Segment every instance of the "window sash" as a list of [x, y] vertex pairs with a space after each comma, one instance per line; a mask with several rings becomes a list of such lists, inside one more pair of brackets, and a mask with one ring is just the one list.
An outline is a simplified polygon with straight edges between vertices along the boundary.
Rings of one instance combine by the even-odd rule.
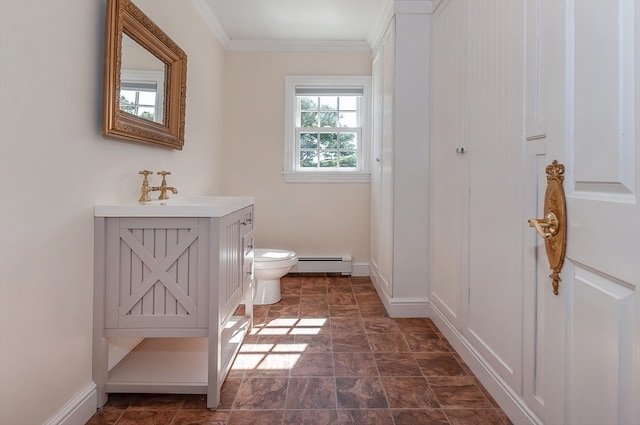
[[[321, 171], [324, 172], [345, 172], [362, 171], [362, 138], [362, 128], [354, 128], [338, 127], [334, 128], [328, 127], [298, 127], [295, 132], [296, 138], [296, 171], [305, 172]], [[340, 157], [340, 153], [356, 153], [357, 160], [356, 167], [340, 167], [339, 165], [335, 167], [322, 167], [319, 160], [315, 167], [305, 167], [300, 164], [301, 152], [316, 152], [319, 159], [323, 152], [336, 152]], [[357, 142], [355, 149], [340, 147], [339, 141], [335, 147], [327, 148], [322, 148], [318, 139], [316, 148], [302, 148], [300, 141], [302, 133], [331, 134], [336, 134], [338, 138], [341, 133], [355, 133]]]
[[[285, 129], [284, 162], [283, 174], [286, 182], [293, 183], [369, 183], [371, 176], [371, 145], [370, 76], [286, 76], [285, 81]], [[340, 149], [340, 152], [349, 154], [355, 153], [357, 157], [356, 163], [357, 167], [300, 167], [300, 160], [301, 144], [300, 139], [300, 132], [317, 133], [356, 133], [356, 149]], [[335, 128], [331, 127], [300, 127], [300, 117], [301, 109], [298, 95], [307, 97], [324, 96], [357, 96], [358, 102], [358, 108], [357, 117], [349, 118], [348, 126]], [[341, 112], [353, 114], [355, 111], [350, 104], [346, 109], [337, 109]], [[354, 127], [354, 120], [358, 121], [360, 127]], [[337, 148], [328, 151], [338, 152]], [[321, 150], [317, 150], [319, 159]]]

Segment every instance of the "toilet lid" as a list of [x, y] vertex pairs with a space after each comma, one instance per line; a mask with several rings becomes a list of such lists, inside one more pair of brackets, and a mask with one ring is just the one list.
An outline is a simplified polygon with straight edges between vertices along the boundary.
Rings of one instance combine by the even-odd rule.
[[254, 261], [264, 262], [277, 261], [288, 260], [296, 258], [296, 254], [290, 251], [275, 249], [254, 249]]

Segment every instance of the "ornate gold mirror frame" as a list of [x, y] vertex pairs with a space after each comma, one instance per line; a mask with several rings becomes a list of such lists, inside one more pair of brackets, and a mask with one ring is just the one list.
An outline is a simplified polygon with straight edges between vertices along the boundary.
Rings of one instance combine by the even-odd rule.
[[[184, 144], [186, 97], [187, 55], [166, 34], [129, 0], [108, 0], [107, 6], [105, 50], [104, 99], [103, 134], [107, 136], [123, 139], [156, 144], [181, 150]], [[164, 64], [164, 94], [162, 116], [162, 122], [158, 123], [124, 111], [120, 109], [123, 39], [124, 33]]]
[[560, 279], [559, 274], [562, 268], [566, 252], [567, 230], [566, 200], [563, 187], [564, 173], [564, 165], [560, 164], [555, 159], [551, 165], [546, 166], [547, 182], [547, 189], [545, 194], [544, 211], [544, 218], [540, 219], [532, 219], [528, 220], [529, 226], [535, 228], [540, 236], [545, 240], [545, 245], [549, 263], [552, 273], [549, 277], [552, 279], [553, 293], [558, 296], [558, 290]]

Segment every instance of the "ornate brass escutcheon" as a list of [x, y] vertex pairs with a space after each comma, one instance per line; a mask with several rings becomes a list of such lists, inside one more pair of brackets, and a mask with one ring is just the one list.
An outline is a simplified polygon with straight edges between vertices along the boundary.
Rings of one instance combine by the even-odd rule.
[[562, 268], [565, 256], [566, 249], [567, 227], [566, 200], [563, 188], [564, 170], [564, 165], [560, 164], [555, 160], [551, 164], [546, 167], [547, 181], [547, 188], [545, 196], [544, 209], [544, 218], [540, 219], [532, 219], [528, 220], [529, 226], [535, 228], [539, 234], [545, 241], [546, 250], [549, 263], [552, 273], [549, 277], [552, 279], [553, 293], [558, 296], [558, 290], [560, 279], [559, 274]]

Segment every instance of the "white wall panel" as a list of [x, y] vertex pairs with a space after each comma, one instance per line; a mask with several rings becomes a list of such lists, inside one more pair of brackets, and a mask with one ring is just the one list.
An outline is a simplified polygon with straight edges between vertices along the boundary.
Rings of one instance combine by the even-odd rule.
[[634, 191], [634, 136], [633, 73], [634, 23], [633, 18], [635, 2], [627, 1], [616, 2], [599, 0], [587, 2], [573, 1], [573, 41], [575, 46], [574, 65], [574, 121], [573, 125], [574, 175], [576, 189], [608, 193], [630, 193]]
[[467, 156], [455, 152], [458, 147], [468, 149], [466, 129], [467, 111], [467, 69], [468, 1], [449, 1], [443, 3], [434, 17], [433, 30], [432, 74], [432, 97], [433, 101], [431, 134], [430, 191], [430, 282], [431, 300], [453, 323], [460, 324], [461, 307], [466, 299], [462, 290], [464, 272], [463, 259], [466, 248], [467, 184]]
[[522, 208], [522, 153], [524, 113], [524, 39], [525, 11], [523, 2], [497, 2], [489, 0], [470, 2], [469, 113], [469, 177], [470, 187], [469, 216], [469, 293], [467, 334], [487, 360], [514, 389], [521, 393], [522, 341], [522, 235], [523, 231]]
[[[568, 372], [571, 385], [570, 397], [567, 409], [570, 423], [580, 424], [593, 423], [610, 423], [611, 418], [616, 418], [618, 424], [631, 423], [631, 404], [639, 400], [632, 400], [632, 375], [620, 372], [633, 369], [633, 322], [635, 310], [634, 288], [625, 283], [575, 264], [572, 279], [567, 284], [572, 285], [573, 301], [568, 319], [572, 330], [569, 334], [568, 361], [569, 368]], [[599, 400], [594, 405], [591, 400]]]

